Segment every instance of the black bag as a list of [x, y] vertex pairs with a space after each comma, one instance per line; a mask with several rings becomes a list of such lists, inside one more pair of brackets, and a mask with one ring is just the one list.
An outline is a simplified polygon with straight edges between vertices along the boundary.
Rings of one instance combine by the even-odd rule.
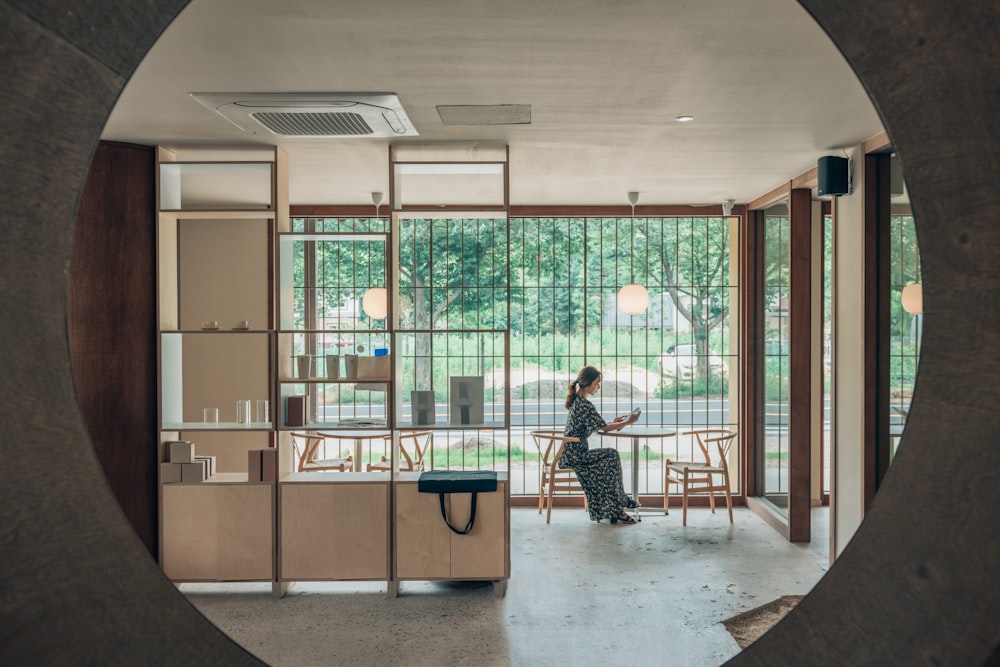
[[[467, 534], [472, 530], [476, 514], [477, 492], [495, 492], [497, 488], [497, 475], [495, 471], [476, 470], [471, 471], [433, 470], [421, 473], [418, 482], [418, 491], [428, 493], [438, 493], [441, 513], [446, 523], [453, 532], [462, 535]], [[471, 509], [469, 519], [464, 529], [460, 530], [451, 525], [446, 512], [444, 499], [446, 493], [471, 493]]]

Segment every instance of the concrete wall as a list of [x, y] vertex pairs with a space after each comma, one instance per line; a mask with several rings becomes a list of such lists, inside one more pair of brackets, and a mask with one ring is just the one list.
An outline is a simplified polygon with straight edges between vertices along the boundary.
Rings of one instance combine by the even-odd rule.
[[[1000, 233], [994, 196], [1000, 172], [1000, 102], [994, 82], [1000, 80], [1000, 60], [988, 32], [1000, 24], [1000, 2], [970, 0], [959, 7], [935, 0], [800, 0], [830, 34], [870, 92], [907, 172], [922, 255], [926, 317], [921, 364], [907, 428], [907, 445], [899, 452], [867, 517], [826, 576], [783, 621], [732, 661], [739, 665], [996, 664], [1000, 659], [1000, 590], [994, 581], [1000, 569], [1000, 530], [998, 526], [1000, 448], [994, 445], [1000, 414], [1000, 305], [993, 295], [1000, 294]], [[14, 0], [0, 5], [0, 50], [6, 86], [3, 101], [7, 132], [0, 158], [0, 192], [6, 208], [0, 232], [0, 306], [5, 314], [0, 334], [0, 435], [4, 465], [0, 467], [0, 560], [4, 574], [0, 611], [0, 665], [260, 664], [200, 616], [164, 577], [127, 524], [103, 479], [77, 406], [70, 374], [65, 325], [67, 249], [78, 196], [103, 124], [126, 80], [148, 48], [187, 0], [96, 0], [68, 11], [63, 2]], [[850, 356], [837, 362], [856, 367]]]

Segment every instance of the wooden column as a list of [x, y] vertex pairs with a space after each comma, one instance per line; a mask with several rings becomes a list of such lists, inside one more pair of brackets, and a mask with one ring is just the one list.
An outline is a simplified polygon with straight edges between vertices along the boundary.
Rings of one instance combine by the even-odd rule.
[[101, 142], [96, 150], [79, 205], [72, 239], [67, 286], [67, 332], [77, 400], [106, 479], [132, 527], [155, 559], [158, 552], [156, 492], [157, 443], [155, 286], [154, 149], [147, 146]]
[[789, 498], [788, 513], [790, 542], [809, 542], [811, 535], [810, 524], [811, 502], [810, 474], [811, 470], [811, 410], [812, 383], [811, 379], [812, 327], [812, 205], [811, 190], [801, 188], [790, 191], [790, 222], [789, 277], [790, 286], [789, 381]]

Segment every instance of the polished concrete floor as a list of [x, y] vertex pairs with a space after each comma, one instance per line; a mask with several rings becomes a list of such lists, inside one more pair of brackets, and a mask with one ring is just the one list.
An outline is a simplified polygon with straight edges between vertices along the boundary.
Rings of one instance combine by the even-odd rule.
[[679, 509], [667, 516], [646, 513], [638, 526], [618, 526], [591, 523], [582, 509], [555, 510], [550, 526], [535, 510], [515, 508], [511, 511], [512, 573], [505, 598], [495, 598], [489, 583], [402, 582], [398, 599], [387, 599], [385, 583], [296, 583], [283, 599], [273, 599], [267, 584], [185, 584], [180, 588], [203, 614], [259, 659], [276, 666], [328, 665], [377, 666], [474, 665], [478, 667], [552, 665], [720, 665], [740, 651], [721, 621], [782, 596], [807, 593], [827, 570], [827, 509], [813, 510], [813, 544], [792, 545], [747, 509], [737, 509], [732, 527], [723, 512], [712, 515], [707, 508], [689, 510], [688, 526], [683, 528]]

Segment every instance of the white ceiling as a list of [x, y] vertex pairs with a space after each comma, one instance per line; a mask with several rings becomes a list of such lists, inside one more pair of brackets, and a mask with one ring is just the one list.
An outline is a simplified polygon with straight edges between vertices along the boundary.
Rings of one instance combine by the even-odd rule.
[[[277, 143], [289, 151], [292, 204], [370, 204], [372, 191], [388, 191], [388, 139], [296, 140], [244, 133], [190, 98], [191, 92], [395, 92], [421, 136], [396, 143], [495, 142], [509, 144], [511, 204], [627, 205], [627, 191], [641, 191], [640, 204], [714, 204], [730, 198], [745, 203], [816, 165], [816, 158], [858, 144], [882, 131], [881, 123], [859, 82], [824, 33], [794, 0], [366, 0], [194, 0], [158, 40], [125, 89], [105, 128], [103, 139], [172, 146]], [[436, 105], [531, 104], [532, 124], [503, 126], [443, 126]], [[683, 113], [697, 117], [691, 124], [672, 120]]]

